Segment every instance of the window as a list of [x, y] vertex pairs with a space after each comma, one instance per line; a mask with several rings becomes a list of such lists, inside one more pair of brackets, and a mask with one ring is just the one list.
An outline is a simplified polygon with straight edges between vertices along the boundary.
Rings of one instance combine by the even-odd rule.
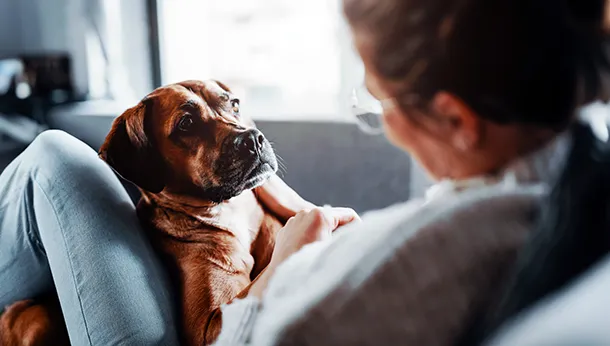
[[187, 79], [217, 79], [228, 85], [243, 101], [243, 111], [252, 114], [254, 118], [297, 119], [349, 119], [346, 106], [350, 88], [362, 81], [361, 67], [353, 51], [351, 42], [341, 11], [341, 0], [316, 0], [298, 1], [276, 0], [225, 0], [221, 1], [201, 0], [160, 0], [159, 8], [161, 64], [163, 84], [176, 82]]

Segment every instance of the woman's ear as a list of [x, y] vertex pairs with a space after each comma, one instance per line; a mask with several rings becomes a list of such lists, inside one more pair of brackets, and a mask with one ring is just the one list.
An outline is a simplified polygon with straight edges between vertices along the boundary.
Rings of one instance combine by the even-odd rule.
[[115, 120], [109, 133], [99, 152], [99, 157], [112, 167], [120, 176], [136, 185], [142, 189], [154, 193], [161, 192], [165, 186], [165, 171], [163, 161], [158, 152], [154, 147], [145, 130], [145, 117], [147, 105], [150, 100], [144, 100], [137, 105], [127, 110]]
[[452, 145], [460, 151], [467, 151], [472, 149], [478, 145], [482, 138], [481, 130], [482, 128], [482, 121], [474, 111], [460, 98], [450, 93], [442, 91], [436, 94], [431, 103], [431, 107], [434, 114], [439, 117], [442, 123], [444, 131]]
[[266, 183], [254, 190], [259, 202], [266, 208], [280, 219], [286, 221], [290, 218], [296, 215], [299, 211], [312, 209], [316, 207], [315, 205], [305, 200], [295, 191], [291, 188], [280, 178], [276, 175], [272, 175]]

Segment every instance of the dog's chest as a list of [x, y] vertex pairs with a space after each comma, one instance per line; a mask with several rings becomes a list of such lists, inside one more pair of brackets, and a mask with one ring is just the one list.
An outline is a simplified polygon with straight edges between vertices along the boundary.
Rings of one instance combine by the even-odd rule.
[[255, 276], [266, 266], [271, 256], [275, 239], [275, 233], [282, 225], [260, 205], [253, 192], [248, 192], [205, 211], [193, 210], [189, 212], [169, 210], [142, 203], [138, 205], [138, 216], [150, 227], [149, 237], [155, 247], [172, 265], [173, 271], [192, 272], [194, 267], [198, 268], [196, 272], [204, 276], [208, 268], [197, 264], [212, 262], [230, 272], [239, 272]]
[[240, 195], [226, 202], [219, 205], [211, 211], [209, 215], [201, 217], [201, 221], [222, 229], [230, 231], [244, 248], [249, 249], [264, 223], [265, 213], [255, 196], [251, 191], [246, 191]]

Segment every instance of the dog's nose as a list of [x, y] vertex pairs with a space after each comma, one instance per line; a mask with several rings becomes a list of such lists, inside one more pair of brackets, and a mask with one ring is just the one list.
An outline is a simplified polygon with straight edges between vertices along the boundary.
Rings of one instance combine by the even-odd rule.
[[259, 154], [261, 150], [264, 143], [265, 138], [261, 132], [255, 129], [249, 130], [237, 136], [235, 140], [235, 144], [236, 148], [240, 153], [248, 155], [249, 154]]

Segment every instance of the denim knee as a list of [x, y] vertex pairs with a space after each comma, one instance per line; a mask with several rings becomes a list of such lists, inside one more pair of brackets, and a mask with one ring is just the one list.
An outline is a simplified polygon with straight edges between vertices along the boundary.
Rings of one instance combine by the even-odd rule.
[[105, 165], [98, 157], [94, 150], [86, 144], [65, 132], [58, 130], [48, 130], [37, 136], [24, 153], [24, 159], [31, 168], [35, 176], [51, 182], [59, 183], [67, 179], [71, 181], [85, 179]]

